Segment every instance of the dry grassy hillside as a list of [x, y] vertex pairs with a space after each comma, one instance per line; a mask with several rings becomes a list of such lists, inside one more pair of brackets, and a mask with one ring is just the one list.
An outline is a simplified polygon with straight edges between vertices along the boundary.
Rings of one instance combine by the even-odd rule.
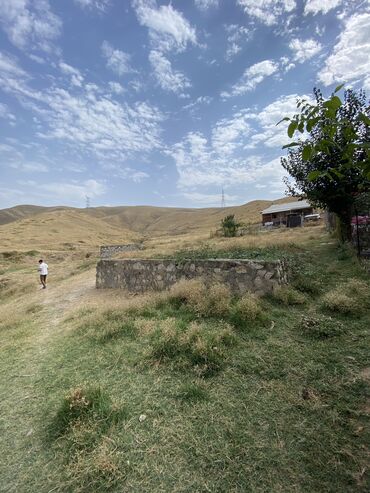
[[121, 207], [103, 207], [84, 209], [61, 207], [18, 206], [13, 208], [0, 211], [0, 248], [8, 250], [19, 249], [23, 250], [38, 249], [66, 249], [72, 245], [91, 248], [102, 244], [121, 243], [162, 236], [209, 236], [209, 232], [219, 227], [221, 219], [229, 214], [234, 214], [238, 220], [247, 223], [256, 223], [260, 221], [260, 211], [273, 203], [295, 200], [288, 197], [274, 201], [256, 200], [240, 206], [221, 208], [187, 209], [183, 208], [164, 208], [147, 206]]
[[124, 243], [128, 241], [134, 241], [138, 239], [137, 234], [123, 227], [118, 227], [108, 223], [103, 219], [92, 217], [86, 214], [82, 214], [76, 210], [71, 209], [67, 210], [57, 210], [36, 215], [4, 225], [0, 226], [0, 248], [6, 250], [29, 250], [34, 249], [53, 250], [62, 250], [72, 248], [77, 245], [82, 248], [94, 248], [109, 241], [115, 243]]

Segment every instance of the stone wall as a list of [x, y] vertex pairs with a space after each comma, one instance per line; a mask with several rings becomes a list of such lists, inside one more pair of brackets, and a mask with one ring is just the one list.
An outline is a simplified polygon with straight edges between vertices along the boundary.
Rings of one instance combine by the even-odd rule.
[[123, 245], [113, 245], [101, 246], [100, 249], [100, 257], [103, 258], [110, 258], [116, 254], [122, 252], [134, 251], [141, 250], [143, 249], [142, 245], [138, 244], [127, 244]]
[[219, 282], [228, 285], [234, 294], [242, 294], [247, 291], [262, 295], [273, 291], [276, 286], [287, 282], [287, 270], [283, 261], [262, 261], [219, 259], [178, 261], [167, 259], [128, 259], [106, 260], [102, 259], [97, 263], [96, 288], [121, 288], [135, 293], [148, 291], [169, 289], [175, 283], [183, 279], [201, 278], [208, 284]]

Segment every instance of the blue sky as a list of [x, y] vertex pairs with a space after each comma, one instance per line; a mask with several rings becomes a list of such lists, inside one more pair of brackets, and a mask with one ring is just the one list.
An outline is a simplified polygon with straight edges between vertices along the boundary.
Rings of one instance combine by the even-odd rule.
[[297, 97], [311, 97], [313, 86], [320, 86], [327, 95], [340, 82], [370, 90], [370, 2], [366, 0], [105, 0], [0, 0], [0, 208], [26, 203], [45, 205], [61, 204], [84, 207], [86, 195], [90, 197], [91, 205], [148, 205], [193, 207], [220, 206], [223, 187], [227, 205], [241, 204], [256, 199], [273, 199], [284, 195], [283, 170], [280, 165], [281, 148], [287, 141], [285, 128], [274, 126], [279, 119], [295, 112]]

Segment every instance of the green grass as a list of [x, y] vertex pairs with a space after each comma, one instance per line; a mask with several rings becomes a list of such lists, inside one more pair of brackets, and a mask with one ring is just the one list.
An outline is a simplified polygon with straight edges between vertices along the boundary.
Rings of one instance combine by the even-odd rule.
[[[142, 309], [93, 311], [84, 309], [64, 323], [69, 330], [57, 333], [46, 343], [44, 353], [31, 337], [45, 311], [29, 310], [27, 321], [1, 332], [2, 350], [0, 363], [2, 480], [0, 490], [32, 493], [65, 492], [269, 492], [326, 493], [370, 491], [365, 449], [370, 437], [365, 425], [369, 386], [360, 373], [369, 363], [369, 337], [368, 278], [353, 256], [328, 245], [317, 245], [299, 252], [294, 286], [297, 293], [304, 293], [305, 303], [299, 304], [268, 298], [241, 306], [237, 300], [231, 300], [229, 311], [214, 318], [211, 313], [195, 311], [185, 300], [169, 299]], [[325, 294], [347, 283], [349, 279], [356, 279], [346, 294], [354, 300], [361, 296], [363, 308], [360, 313], [329, 312], [321, 302]], [[306, 272], [315, 284], [315, 289], [302, 287]]]
[[253, 247], [246, 248], [236, 247], [225, 249], [214, 249], [207, 245], [201, 248], [195, 250], [187, 249], [181, 250], [176, 252], [172, 255], [166, 255], [162, 258], [172, 258], [180, 262], [182, 261], [202, 259], [218, 259], [222, 258], [231, 259], [280, 260], [284, 254], [284, 258], [289, 260], [295, 258], [297, 254], [303, 251], [302, 247], [292, 243], [283, 249], [277, 246], [263, 247], [259, 248]]

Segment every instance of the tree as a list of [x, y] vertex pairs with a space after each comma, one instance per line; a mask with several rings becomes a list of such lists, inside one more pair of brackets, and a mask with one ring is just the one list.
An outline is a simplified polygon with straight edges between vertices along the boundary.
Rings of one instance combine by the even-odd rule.
[[235, 237], [237, 232], [238, 228], [241, 227], [241, 223], [237, 223], [235, 220], [235, 216], [233, 215], [227, 215], [221, 222], [221, 226], [225, 237]]
[[359, 194], [370, 190], [370, 153], [369, 149], [370, 131], [370, 105], [363, 91], [345, 90], [343, 103], [337, 94], [343, 86], [338, 86], [329, 99], [325, 100], [319, 89], [314, 89], [315, 104], [300, 99], [296, 104], [300, 112], [292, 118], [285, 117], [281, 121], [289, 121], [288, 135], [291, 139], [296, 132], [300, 132], [304, 138], [292, 142], [283, 148], [288, 148], [288, 155], [281, 160], [282, 166], [294, 180], [293, 184], [286, 180], [289, 192], [295, 195], [303, 193], [312, 204], [325, 208], [337, 215], [340, 227], [340, 236], [342, 241], [351, 240], [351, 219], [356, 198]]

